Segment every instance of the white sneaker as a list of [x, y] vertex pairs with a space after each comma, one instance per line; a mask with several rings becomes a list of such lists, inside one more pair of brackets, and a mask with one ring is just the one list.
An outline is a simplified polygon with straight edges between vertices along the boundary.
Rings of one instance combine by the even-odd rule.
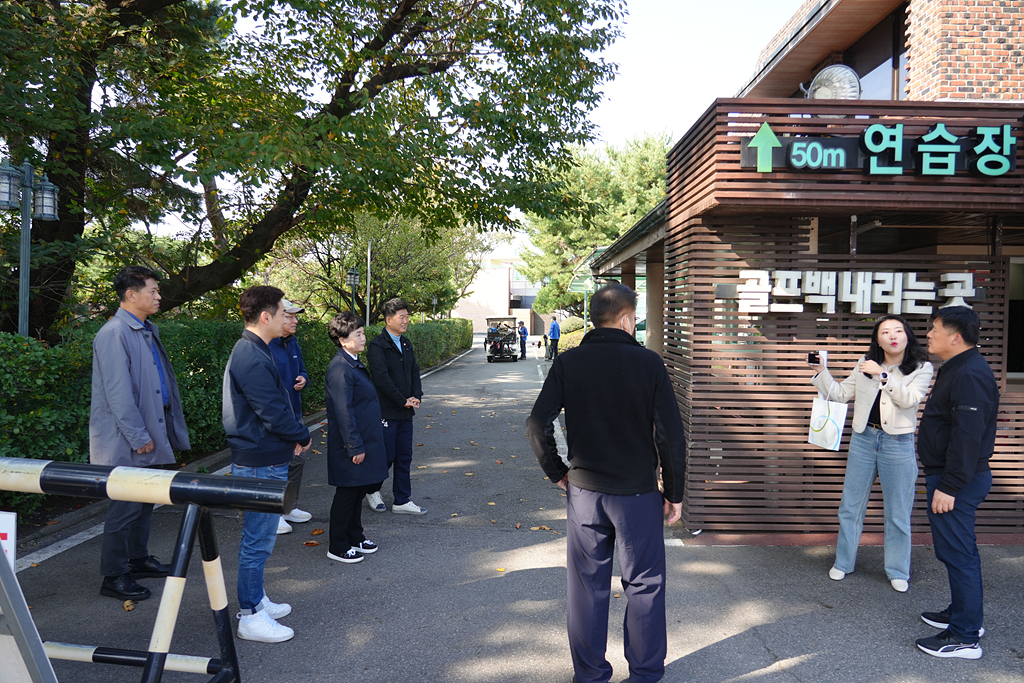
[[830, 579], [837, 581], [843, 580], [847, 574], [833, 566], [828, 573]]
[[424, 508], [417, 505], [410, 500], [410, 501], [402, 505], [392, 505], [392, 512], [396, 514], [402, 514], [421, 515], [426, 514], [427, 510]]
[[277, 534], [279, 535], [291, 533], [293, 530], [292, 528], [284, 518], [282, 515], [279, 519], [277, 530]]
[[909, 586], [907, 580], [893, 579], [890, 582], [893, 589], [899, 592], [904, 593], [908, 591]]
[[375, 492], [366, 494], [365, 499], [370, 510], [377, 512], [386, 512], [386, 506], [379, 492]]
[[237, 614], [240, 621], [238, 628], [238, 637], [247, 640], [270, 643], [277, 643], [287, 641], [294, 637], [293, 629], [280, 624], [269, 615], [267, 610], [261, 610], [250, 615]]
[[283, 519], [289, 522], [298, 523], [304, 523], [309, 521], [312, 517], [311, 513], [295, 508], [283, 516]]
[[292, 609], [289, 603], [273, 603], [265, 594], [260, 603], [261, 611], [266, 611], [270, 617], [276, 620], [284, 617], [291, 613]]

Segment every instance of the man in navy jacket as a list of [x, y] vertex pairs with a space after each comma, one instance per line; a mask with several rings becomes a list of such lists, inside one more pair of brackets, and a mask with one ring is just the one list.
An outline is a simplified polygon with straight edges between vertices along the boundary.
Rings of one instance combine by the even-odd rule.
[[[246, 325], [241, 339], [235, 344], [225, 370], [223, 385], [223, 424], [232, 456], [232, 476], [286, 480], [289, 460], [311, 447], [311, 438], [308, 429], [295, 415], [289, 393], [289, 386], [279, 374], [268, 344], [283, 334], [285, 321], [282, 291], [274, 287], [256, 286], [243, 292], [238, 303]], [[264, 566], [274, 547], [279, 514], [246, 512], [239, 548], [239, 563], [237, 589], [240, 607], [238, 635], [243, 639], [274, 643], [288, 640], [294, 636], [293, 630], [275, 621], [291, 612], [291, 605], [271, 603], [264, 590], [263, 581]]]
[[[527, 422], [530, 444], [549, 479], [567, 492], [567, 623], [570, 649], [577, 683], [608, 682], [613, 672], [605, 656], [613, 548], [617, 548], [624, 590], [628, 603], [624, 628], [625, 653], [631, 683], [651, 683], [664, 677], [667, 642], [665, 602], [665, 554], [662, 514], [672, 523], [681, 518], [686, 451], [684, 430], [671, 382], [660, 355], [641, 346], [634, 340], [636, 295], [631, 288], [616, 283], [600, 289], [592, 298], [591, 315], [596, 327], [584, 337], [579, 347], [556, 357]], [[555, 421], [564, 407], [569, 467], [559, 457], [554, 438]], [[658, 488], [659, 470], [664, 490]]]
[[941, 630], [937, 635], [915, 641], [922, 651], [937, 657], [975, 659], [982, 657], [979, 639], [983, 632], [983, 596], [980, 558], [974, 533], [976, 509], [985, 499], [991, 487], [992, 477], [988, 462], [994, 447], [999, 398], [998, 387], [991, 369], [976, 347], [980, 336], [980, 319], [974, 311], [964, 306], [940, 308], [928, 335], [929, 351], [944, 361], [925, 405], [918, 431], [918, 454], [925, 472], [929, 520], [937, 559], [946, 565], [951, 591], [951, 604], [941, 612], [924, 612], [921, 620]]
[[[271, 341], [269, 346], [279, 373], [286, 384], [290, 386], [290, 395], [292, 407], [298, 420], [303, 421], [301, 392], [307, 386], [309, 379], [304, 363], [302, 352], [295, 335], [297, 329], [298, 315], [305, 310], [286, 299], [282, 299], [285, 316], [284, 335]], [[279, 519], [277, 534], [291, 533], [292, 529], [288, 522], [301, 523], [308, 522], [312, 516], [309, 512], [297, 508], [298, 494], [296, 500], [296, 507]], [[303, 455], [293, 456], [289, 464], [288, 481], [295, 481], [297, 495], [301, 486], [304, 466], [306, 459]]]
[[[367, 344], [366, 351], [369, 369], [379, 397], [388, 467], [393, 467], [393, 513], [421, 515], [428, 511], [411, 500], [411, 469], [413, 430], [413, 417], [423, 395], [418, 367], [411, 343], [403, 335], [409, 324], [409, 306], [401, 299], [394, 298], [384, 304], [385, 329]], [[382, 512], [386, 509], [378, 489], [365, 495], [370, 510]]]

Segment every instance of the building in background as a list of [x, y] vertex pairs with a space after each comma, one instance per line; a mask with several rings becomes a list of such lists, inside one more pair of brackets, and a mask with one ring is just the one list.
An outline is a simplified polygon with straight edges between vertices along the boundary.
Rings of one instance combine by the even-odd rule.
[[523, 235], [517, 235], [514, 239], [500, 242], [494, 250], [482, 257], [481, 267], [470, 289], [470, 294], [460, 301], [452, 312], [452, 316], [472, 320], [474, 332], [486, 332], [486, 317], [514, 316], [525, 322], [531, 335], [540, 335], [546, 332], [543, 318], [532, 310], [533, 303], [540, 288], [539, 284], [529, 282], [516, 269], [524, 262], [519, 255], [523, 249], [529, 248], [529, 240]]
[[[660, 348], [672, 377], [690, 440], [684, 518], [690, 529], [749, 531], [834, 531], [846, 455], [807, 444], [811, 399], [807, 352], [824, 348], [837, 376], [846, 376], [865, 347], [875, 318], [887, 312], [902, 314], [923, 338], [936, 307], [964, 301], [978, 311], [984, 329], [979, 348], [995, 372], [1001, 391], [999, 429], [992, 461], [993, 489], [978, 517], [978, 533], [1019, 532], [1024, 526], [1024, 358], [1024, 192], [1024, 0], [808, 0], [763, 52], [753, 76], [735, 98], [717, 100], [667, 154], [667, 200], [594, 260], [592, 275], [633, 280], [641, 271], [646, 275], [649, 306], [662, 308], [663, 326], [652, 325], [657, 314], [648, 310], [647, 347]], [[835, 80], [818, 94], [835, 96], [852, 72], [862, 94], [852, 99], [805, 98], [804, 91], [828, 67]], [[864, 530], [882, 531], [881, 501], [877, 491], [869, 506]], [[913, 519], [914, 531], [927, 531], [922, 482]]]

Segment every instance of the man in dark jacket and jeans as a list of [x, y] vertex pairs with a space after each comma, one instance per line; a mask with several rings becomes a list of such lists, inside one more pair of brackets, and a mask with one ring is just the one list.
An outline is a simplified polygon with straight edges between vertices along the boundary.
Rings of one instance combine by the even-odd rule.
[[984, 632], [981, 564], [974, 531], [976, 510], [986, 497], [993, 482], [988, 460], [993, 453], [999, 400], [998, 387], [991, 369], [976, 347], [980, 334], [980, 322], [976, 313], [963, 305], [940, 309], [928, 334], [929, 351], [944, 361], [925, 405], [918, 431], [918, 454], [925, 472], [929, 520], [937, 559], [946, 565], [951, 591], [951, 603], [943, 612], [923, 612], [922, 621], [941, 630], [937, 635], [915, 641], [922, 651], [937, 657], [975, 659], [982, 657], [979, 639]]
[[[383, 309], [386, 328], [367, 344], [366, 352], [370, 371], [379, 397], [388, 467], [393, 467], [393, 513], [423, 515], [428, 511], [411, 500], [411, 469], [413, 430], [413, 417], [423, 395], [418, 367], [411, 343], [403, 335], [408, 328], [410, 317], [407, 303], [396, 297], [386, 302]], [[370, 510], [384, 512], [386, 508], [378, 489], [365, 495]]]
[[[269, 343], [283, 334], [285, 322], [282, 290], [273, 287], [257, 286], [243, 291], [239, 303], [245, 325], [242, 337], [235, 345], [226, 367], [223, 382], [223, 423], [232, 457], [232, 476], [286, 480], [290, 459], [311, 447], [309, 429], [295, 416], [289, 392], [289, 384], [280, 376], [269, 348]], [[279, 514], [246, 512], [239, 547], [239, 564], [237, 586], [240, 607], [238, 635], [243, 639], [273, 643], [286, 641], [294, 636], [294, 630], [275, 621], [291, 612], [291, 605], [271, 603], [264, 590], [263, 577], [265, 563], [274, 549]]]
[[[662, 514], [672, 523], [681, 518], [685, 461], [685, 435], [671, 382], [660, 355], [640, 346], [634, 338], [637, 295], [627, 286], [615, 284], [600, 289], [592, 298], [591, 315], [596, 327], [584, 337], [579, 347], [556, 357], [527, 423], [531, 445], [549, 479], [567, 492], [567, 628], [576, 681], [582, 683], [608, 682], [613, 670], [605, 657], [613, 549], [617, 549], [628, 606], [624, 626], [625, 653], [631, 683], [648, 683], [663, 679], [667, 646], [665, 602], [665, 552]], [[564, 407], [569, 467], [559, 458], [554, 437], [555, 421]], [[663, 480], [663, 492], [657, 486], [659, 469]]]

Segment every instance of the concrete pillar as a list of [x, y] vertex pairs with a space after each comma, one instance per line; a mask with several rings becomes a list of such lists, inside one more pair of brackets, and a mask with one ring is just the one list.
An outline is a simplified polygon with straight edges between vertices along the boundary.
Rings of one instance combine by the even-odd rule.
[[621, 274], [621, 283], [624, 285], [629, 287], [635, 291], [636, 289], [636, 275], [635, 270], [630, 270], [628, 273], [624, 268]]
[[663, 350], [664, 330], [664, 264], [660, 262], [647, 262], [646, 267], [646, 292], [647, 300], [646, 347], [661, 354]]

